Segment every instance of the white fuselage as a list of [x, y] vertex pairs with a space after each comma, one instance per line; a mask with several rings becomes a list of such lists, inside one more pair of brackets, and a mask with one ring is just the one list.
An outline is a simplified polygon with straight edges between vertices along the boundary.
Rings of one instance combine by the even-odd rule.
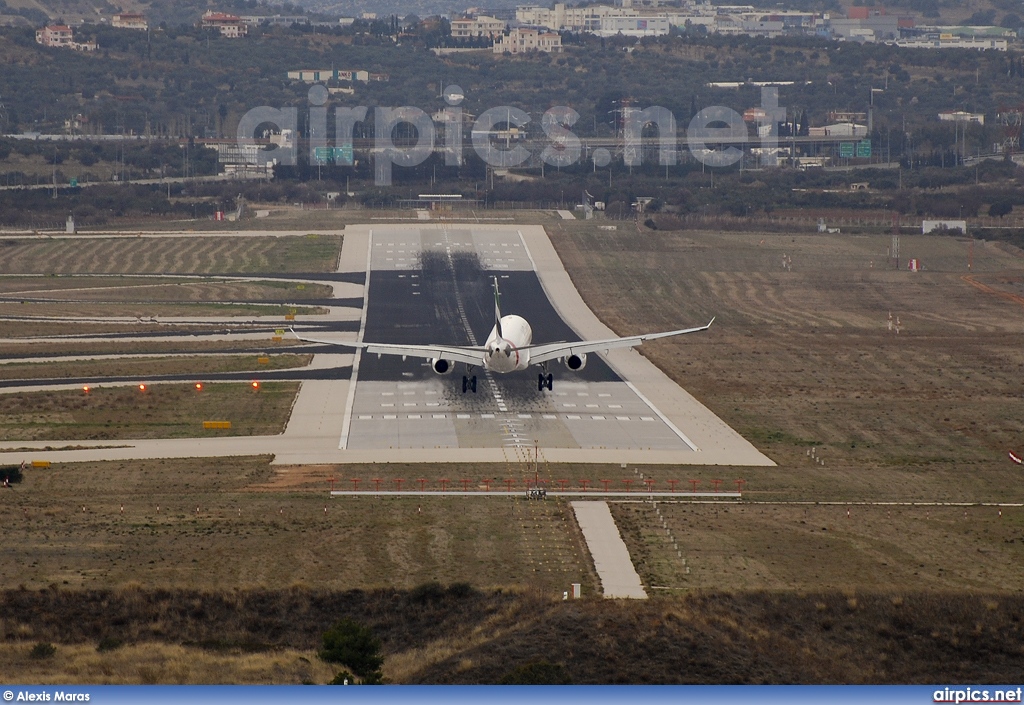
[[500, 318], [502, 336], [498, 337], [498, 325], [494, 326], [488, 337], [485, 346], [488, 350], [484, 355], [482, 363], [485, 369], [502, 373], [523, 370], [529, 366], [529, 353], [527, 349], [532, 341], [532, 329], [526, 320], [516, 315], [507, 315]]

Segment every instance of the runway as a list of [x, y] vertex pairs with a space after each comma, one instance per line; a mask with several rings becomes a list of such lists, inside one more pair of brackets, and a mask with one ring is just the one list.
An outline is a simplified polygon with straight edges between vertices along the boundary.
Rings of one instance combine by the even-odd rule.
[[[461, 393], [462, 365], [452, 375], [438, 376], [421, 360], [358, 354], [348, 347], [290, 346], [289, 352], [314, 352], [309, 368], [286, 371], [289, 378], [303, 380], [285, 432], [277, 436], [118, 441], [124, 447], [86, 450], [0, 452], [0, 463], [39, 459], [62, 461], [164, 457], [202, 457], [271, 454], [276, 464], [424, 462], [518, 462], [538, 456], [548, 462], [697, 464], [704, 465], [770, 465], [774, 464], [634, 350], [614, 350], [606, 355], [590, 355], [585, 369], [574, 373], [555, 361], [548, 368], [555, 378], [553, 391], [537, 391], [537, 369], [497, 376], [476, 368], [478, 393]], [[584, 305], [541, 226], [445, 224], [433, 221], [404, 225], [347, 226], [337, 272], [308, 278], [333, 287], [333, 298], [318, 303], [331, 311], [327, 316], [299, 316], [295, 327], [322, 339], [404, 343], [481, 344], [493, 325], [492, 277], [499, 277], [502, 314], [518, 314], [530, 321], [536, 343], [617, 337]], [[22, 448], [60, 447], [60, 441], [6, 443]], [[255, 322], [280, 328], [283, 322], [268, 316]], [[686, 335], [671, 344], [691, 344]], [[681, 327], [705, 321], [680, 321]]]
[[[538, 368], [505, 375], [459, 369], [449, 376], [438, 376], [421, 360], [367, 355], [360, 365], [348, 436], [341, 439], [340, 447], [352, 449], [473, 448], [546, 449], [550, 448], [664, 450], [684, 453], [694, 451], [690, 440], [660, 417], [658, 411], [638, 395], [597, 356], [589, 356], [587, 368], [577, 373], [555, 363], [550, 368], [555, 377], [554, 390], [537, 391]], [[369, 294], [363, 341], [394, 343], [481, 345], [494, 323], [492, 279], [498, 277], [503, 314], [521, 314], [534, 328], [535, 343], [580, 340], [579, 336], [556, 313], [541, 286], [521, 232], [512, 229], [484, 230], [444, 227], [427, 229], [403, 228], [374, 228], [370, 238]], [[461, 393], [462, 374], [478, 375], [478, 393]]]

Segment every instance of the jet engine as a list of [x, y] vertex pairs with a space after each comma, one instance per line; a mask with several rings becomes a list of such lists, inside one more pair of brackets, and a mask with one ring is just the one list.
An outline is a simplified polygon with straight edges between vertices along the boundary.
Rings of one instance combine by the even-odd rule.
[[453, 370], [455, 365], [452, 361], [441, 358], [435, 358], [431, 360], [431, 366], [434, 372], [439, 375], [445, 375], [451, 373]]
[[571, 354], [565, 358], [565, 363], [567, 368], [574, 371], [579, 371], [585, 368], [587, 361], [587, 356], [585, 352], [581, 354]]

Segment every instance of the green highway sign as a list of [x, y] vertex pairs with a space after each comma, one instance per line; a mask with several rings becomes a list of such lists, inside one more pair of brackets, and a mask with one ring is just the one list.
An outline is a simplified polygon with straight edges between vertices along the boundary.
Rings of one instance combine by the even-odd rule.
[[854, 155], [854, 143], [847, 143], [845, 142], [840, 144], [840, 158], [852, 158]]
[[872, 156], [872, 145], [870, 140], [863, 140], [858, 142], [856, 148], [856, 156], [867, 158]]

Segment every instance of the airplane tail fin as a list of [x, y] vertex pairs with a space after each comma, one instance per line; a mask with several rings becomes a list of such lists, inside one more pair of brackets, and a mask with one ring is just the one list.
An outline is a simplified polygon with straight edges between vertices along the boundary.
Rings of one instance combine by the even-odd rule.
[[493, 280], [495, 311], [495, 323], [497, 335], [499, 338], [503, 338], [501, 327], [500, 298], [498, 283], [498, 278], [494, 276]]

